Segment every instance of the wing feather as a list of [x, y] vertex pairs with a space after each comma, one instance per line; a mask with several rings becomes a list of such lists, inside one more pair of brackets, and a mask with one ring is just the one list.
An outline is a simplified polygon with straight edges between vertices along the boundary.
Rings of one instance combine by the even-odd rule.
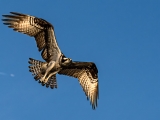
[[45, 37], [45, 33], [46, 32], [43, 31], [39, 32], [39, 33], [35, 35], [35, 39], [37, 44], [38, 50], [40, 51], [46, 46]]
[[43, 19], [36, 17], [24, 14], [13, 12], [9, 12], [12, 14], [10, 15], [3, 15], [4, 19], [2, 19], [5, 25], [6, 25], [10, 28], [14, 28], [12, 29], [15, 30], [15, 31], [23, 33], [35, 38], [39, 52], [40, 51], [44, 50], [43, 54], [41, 53], [43, 59], [47, 61], [48, 60], [50, 60], [54, 57], [52, 56], [56, 57], [61, 52], [57, 44], [54, 32], [54, 28], [53, 27], [50, 23]]
[[73, 77], [78, 78], [79, 82], [82, 87], [83, 91], [84, 91], [86, 96], [87, 96], [87, 99], [89, 99], [92, 105], [92, 107], [94, 110], [97, 106], [98, 92], [99, 91], [98, 88], [98, 71], [95, 64], [94, 63], [80, 62], [75, 62], [69, 66], [62, 68], [62, 70], [58, 73], [61, 74]]

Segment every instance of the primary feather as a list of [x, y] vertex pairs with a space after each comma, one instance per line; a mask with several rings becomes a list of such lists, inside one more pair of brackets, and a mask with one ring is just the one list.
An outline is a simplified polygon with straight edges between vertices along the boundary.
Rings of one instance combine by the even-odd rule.
[[[54, 56], [55, 57], [56, 55], [61, 53], [61, 52], [56, 41], [55, 35], [54, 33], [54, 29], [52, 25], [50, 23], [43, 19], [36, 17], [24, 14], [13, 12], [9, 12], [12, 14], [10, 15], [4, 15], [2, 16], [6, 18], [1, 20], [3, 20], [5, 25], [6, 25], [10, 28], [14, 28], [12, 29], [15, 30], [15, 31], [23, 33], [35, 38], [37, 45], [39, 51], [42, 51], [42, 58], [47, 61], [51, 59], [50, 57]], [[49, 52], [50, 51], [52, 52]], [[55, 53], [57, 54], [54, 54]]]
[[80, 84], [87, 97], [88, 100], [89, 98], [92, 105], [92, 107], [94, 110], [97, 106], [97, 100], [99, 95], [98, 82], [98, 72], [97, 68], [95, 64], [91, 62], [73, 62], [68, 66], [64, 66], [60, 72], [57, 73], [73, 77], [78, 78]]
[[97, 107], [97, 102], [99, 94], [98, 83], [98, 70], [96, 66], [93, 62], [79, 62], [73, 61], [69, 58], [66, 58], [64, 54], [60, 50], [55, 37], [54, 28], [50, 23], [43, 19], [37, 17], [19, 13], [15, 12], [11, 12], [10, 11], [11, 15], [3, 15], [4, 19], [3, 18], [4, 24], [16, 31], [19, 32], [23, 33], [35, 38], [35, 40], [37, 44], [38, 50], [42, 52], [41, 53], [42, 58], [47, 62], [44, 62], [30, 58], [29, 61], [30, 66], [29, 67], [29, 71], [32, 72], [32, 76], [33, 74], [35, 80], [37, 80], [44, 86], [52, 88], [57, 88], [56, 73], [60, 74], [70, 76], [78, 79], [81, 86], [87, 97], [90, 101], [92, 105], [93, 110]]

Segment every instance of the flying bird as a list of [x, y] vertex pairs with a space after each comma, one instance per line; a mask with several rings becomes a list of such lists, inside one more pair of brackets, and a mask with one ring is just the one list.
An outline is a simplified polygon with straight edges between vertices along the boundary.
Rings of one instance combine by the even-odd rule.
[[35, 38], [35, 39], [38, 49], [41, 53], [42, 58], [46, 61], [44, 62], [31, 58], [29, 58], [29, 70], [32, 74], [33, 75], [35, 80], [39, 81], [41, 84], [47, 86], [45, 87], [57, 88], [56, 75], [57, 73], [62, 75], [66, 75], [71, 77], [78, 78], [80, 84], [87, 97], [87, 99], [89, 99], [93, 109], [97, 108], [97, 101], [99, 96], [98, 81], [98, 70], [94, 62], [85, 62], [73, 61], [69, 58], [66, 57], [61, 51], [57, 43], [54, 31], [54, 27], [50, 23], [43, 19], [37, 17], [19, 13], [15, 12], [11, 12], [10, 11], [11, 15], [3, 15], [4, 19], [3, 18], [4, 24], [16, 31], [19, 32], [23, 33]]

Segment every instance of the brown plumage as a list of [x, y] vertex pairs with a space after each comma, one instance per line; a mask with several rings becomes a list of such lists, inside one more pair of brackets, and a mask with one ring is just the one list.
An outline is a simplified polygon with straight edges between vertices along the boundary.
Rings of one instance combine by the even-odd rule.
[[98, 72], [97, 68], [95, 64], [91, 62], [73, 62], [68, 66], [62, 67], [62, 70], [57, 74], [61, 74], [73, 77], [78, 78], [79, 82], [83, 89], [83, 90], [85, 93], [87, 97], [88, 100], [89, 98], [92, 105], [92, 107], [94, 110], [97, 106], [97, 100], [99, 96], [98, 81]]
[[[14, 12], [9, 12], [13, 15], [4, 15], [2, 16], [6, 18], [1, 20], [3, 20], [5, 25], [6, 25], [10, 28], [14, 28], [12, 29], [15, 30], [15, 31], [23, 33], [35, 38], [37, 45], [39, 51], [43, 51], [42, 52], [41, 54], [43, 59], [47, 61], [51, 59], [49, 59], [50, 56], [48, 52], [49, 52], [48, 47], [52, 47], [56, 48], [59, 53], [60, 51], [56, 41], [54, 33], [54, 29], [52, 25], [50, 23], [43, 19], [28, 15]], [[53, 36], [51, 36], [54, 40], [50, 42], [48, 38], [51, 37], [48, 35], [49, 29], [50, 27], [53, 31]], [[46, 45], [50, 43], [49, 42], [51, 43], [53, 43], [49, 46]]]
[[[35, 38], [39, 52], [40, 50], [42, 58], [47, 62], [44, 62], [30, 58], [29, 61], [30, 66], [29, 67], [29, 71], [34, 75], [34, 79], [39, 81], [43, 86], [54, 88], [57, 88], [56, 76], [57, 72], [59, 74], [70, 76], [78, 79], [81, 86], [87, 97], [90, 101], [92, 105], [93, 110], [97, 107], [97, 102], [99, 94], [98, 83], [98, 70], [96, 66], [93, 62], [81, 62], [73, 61], [69, 58], [66, 58], [59, 48], [55, 38], [54, 29], [52, 25], [50, 23], [43, 19], [28, 15], [14, 12], [11, 12], [11, 15], [4, 15], [2, 16], [6, 18], [1, 20], [5, 21], [4, 22], [4, 24], [16, 31], [23, 33]], [[46, 79], [41, 79], [44, 78]], [[42, 81], [44, 80], [45, 82]]]

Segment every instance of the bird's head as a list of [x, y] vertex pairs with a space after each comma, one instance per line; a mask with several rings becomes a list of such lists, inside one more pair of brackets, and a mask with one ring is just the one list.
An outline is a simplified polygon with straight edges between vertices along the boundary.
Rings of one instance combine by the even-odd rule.
[[61, 63], [62, 66], [66, 66], [70, 64], [71, 62], [72, 64], [72, 59], [64, 57], [63, 56]]

